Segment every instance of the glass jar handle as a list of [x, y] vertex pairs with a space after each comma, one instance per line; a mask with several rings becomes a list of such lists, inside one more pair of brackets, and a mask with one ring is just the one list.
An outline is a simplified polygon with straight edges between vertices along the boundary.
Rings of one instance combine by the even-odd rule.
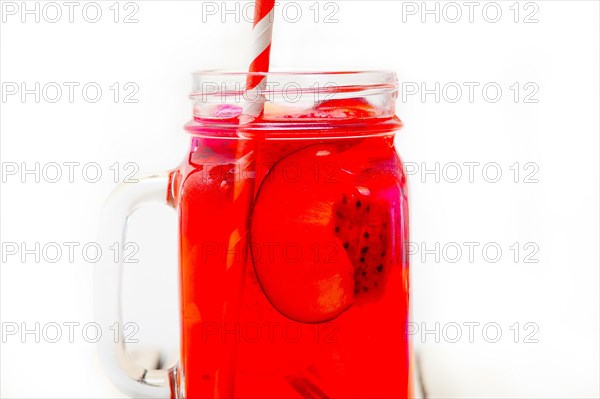
[[[101, 326], [103, 333], [98, 343], [100, 356], [111, 381], [124, 392], [139, 397], [176, 397], [176, 388], [177, 366], [167, 369], [147, 369], [132, 361], [125, 349], [121, 302], [122, 277], [125, 241], [129, 216], [138, 208], [151, 203], [162, 203], [169, 206], [169, 172], [157, 174], [137, 178], [137, 182], [121, 183], [110, 195], [104, 207], [100, 224], [99, 241], [102, 248], [108, 248], [118, 242], [118, 258], [102, 257], [103, 260], [96, 265], [94, 278], [95, 282], [94, 295], [96, 320]], [[115, 329], [114, 333], [107, 333], [106, 328]]]

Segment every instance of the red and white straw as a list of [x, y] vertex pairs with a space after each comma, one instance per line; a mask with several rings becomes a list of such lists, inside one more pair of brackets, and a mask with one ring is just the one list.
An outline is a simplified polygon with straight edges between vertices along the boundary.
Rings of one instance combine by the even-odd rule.
[[260, 116], [263, 112], [266, 99], [262, 94], [266, 86], [266, 75], [252, 73], [264, 73], [268, 72], [269, 68], [274, 14], [275, 0], [256, 0], [254, 17], [252, 51], [251, 56], [252, 61], [249, 67], [249, 73], [246, 84], [246, 98], [249, 99], [244, 108], [244, 114], [253, 118]]

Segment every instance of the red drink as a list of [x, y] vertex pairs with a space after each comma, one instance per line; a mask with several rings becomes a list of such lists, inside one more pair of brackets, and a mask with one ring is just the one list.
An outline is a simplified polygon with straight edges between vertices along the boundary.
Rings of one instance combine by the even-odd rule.
[[180, 263], [182, 322], [181, 385], [179, 394], [189, 398], [410, 398], [410, 349], [405, 330], [408, 319], [408, 265], [405, 247], [408, 237], [408, 216], [405, 180], [402, 163], [393, 146], [393, 135], [402, 125], [392, 114], [373, 105], [371, 97], [357, 97], [319, 102], [308, 111], [292, 112], [267, 106], [264, 117], [241, 129], [236, 113], [217, 120], [198, 116], [186, 128], [193, 135], [190, 153], [171, 177], [171, 203], [178, 207], [180, 219]]
[[[137, 208], [151, 202], [165, 202], [178, 210], [180, 233], [181, 355], [179, 363], [168, 369], [147, 369], [132, 361], [125, 348], [125, 332], [118, 328], [114, 341], [107, 333], [100, 338], [100, 353], [112, 381], [125, 392], [144, 397], [170, 394], [178, 398], [400, 398], [412, 397], [410, 344], [406, 330], [409, 315], [408, 258], [405, 249], [409, 237], [405, 170], [392, 142], [401, 124], [394, 111], [398, 88], [395, 74], [382, 72], [237, 74], [233, 73], [203, 72], [194, 74], [194, 119], [185, 127], [192, 136], [190, 150], [177, 170], [138, 178], [138, 184], [121, 184], [108, 199], [101, 218], [100, 239], [107, 248], [117, 243], [124, 250], [128, 218]], [[119, 292], [126, 258], [122, 249], [118, 261], [106, 261], [96, 267], [96, 316], [101, 325], [123, 324]], [[247, 100], [246, 81], [261, 78], [259, 95]], [[264, 111], [256, 120], [248, 120], [247, 106]]]

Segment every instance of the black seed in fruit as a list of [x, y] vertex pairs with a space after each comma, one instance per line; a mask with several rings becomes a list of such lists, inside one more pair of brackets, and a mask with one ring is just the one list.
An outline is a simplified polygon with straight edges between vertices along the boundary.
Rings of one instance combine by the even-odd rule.
[[383, 270], [384, 267], [381, 263], [378, 267], [377, 265], [376, 271], [377, 269], [377, 272], [381, 273]]
[[362, 204], [361, 205], [361, 201], [356, 201], [356, 207], [359, 208], [360, 208]]
[[363, 278], [364, 277], [365, 277], [367, 273], [364, 271], [362, 273]]
[[346, 241], [343, 245], [344, 249], [348, 249], [349, 247], [349, 243], [347, 242]]
[[361, 253], [367, 253], [368, 249], [368, 246], [366, 246], [361, 249]]
[[365, 262], [365, 258], [364, 257], [360, 257], [360, 262]]
[[363, 235], [365, 239], [368, 239], [369, 237], [369, 233], [367, 232], [366, 231]]
[[340, 227], [338, 226], [335, 227], [335, 232], [338, 233], [339, 233], [340, 229]]

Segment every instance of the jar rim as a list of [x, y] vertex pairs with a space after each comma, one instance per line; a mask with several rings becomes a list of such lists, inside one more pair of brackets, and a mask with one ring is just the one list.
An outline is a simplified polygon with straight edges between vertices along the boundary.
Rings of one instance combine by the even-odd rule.
[[[327, 131], [342, 135], [370, 128], [364, 134], [378, 134], [399, 128], [395, 112], [395, 104], [398, 94], [398, 80], [395, 72], [382, 70], [344, 71], [299, 71], [246, 72], [215, 70], [193, 72], [193, 89], [190, 97], [193, 102], [194, 119], [187, 127], [192, 134], [213, 134], [208, 130], [230, 128], [259, 131], [265, 130], [303, 134], [314, 136], [317, 131]], [[253, 108], [262, 110], [259, 116], [248, 111]]]
[[[216, 70], [199, 70], [192, 73], [193, 81], [193, 87], [190, 96], [193, 100], [199, 95], [208, 95], [223, 94], [219, 86], [213, 86], [217, 84], [243, 82], [237, 89], [246, 90], [245, 82], [249, 79], [256, 78], [267, 78], [267, 82], [277, 82], [296, 83], [300, 89], [321, 89], [320, 84], [335, 83], [326, 81], [335, 77], [337, 88], [377, 87], [394, 91], [398, 91], [398, 81], [396, 73], [390, 70], [365, 70], [343, 71], [285, 71], [253, 72]], [[279, 89], [271, 89], [267, 88], [262, 89], [262, 93], [270, 93], [275, 92]], [[206, 88], [212, 89], [207, 93]], [[212, 86], [206, 86], [208, 82]]]

